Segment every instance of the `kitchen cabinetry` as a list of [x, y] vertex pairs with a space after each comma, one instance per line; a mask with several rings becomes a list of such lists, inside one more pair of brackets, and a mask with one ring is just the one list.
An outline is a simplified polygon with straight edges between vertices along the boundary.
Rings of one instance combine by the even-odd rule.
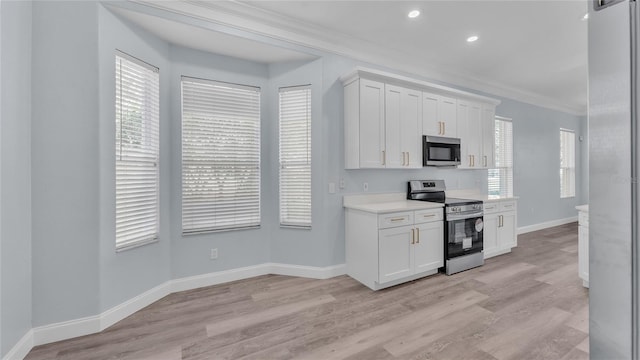
[[422, 168], [421, 145], [421, 138], [415, 135], [422, 133], [422, 120], [421, 122], [422, 109], [421, 92], [392, 85], [385, 85], [385, 155], [386, 157], [385, 168]]
[[495, 106], [483, 105], [482, 108], [481, 122], [482, 132], [482, 167], [487, 168], [491, 168], [495, 167], [495, 159], [494, 155], [495, 151]]
[[578, 219], [579, 224], [578, 229], [578, 251], [579, 261], [578, 265], [579, 269], [579, 276], [583, 281], [583, 286], [589, 288], [589, 205], [582, 205], [575, 208], [579, 210]]
[[460, 168], [482, 168], [482, 134], [481, 109], [481, 105], [477, 103], [462, 101], [458, 101], [457, 118], [457, 132], [461, 142], [461, 163]]
[[385, 102], [384, 83], [365, 79], [360, 79], [344, 87], [345, 97], [345, 103], [344, 107], [345, 123], [345, 144], [345, 168], [385, 168]]
[[359, 79], [345, 86], [345, 168], [422, 168], [421, 145], [421, 137], [416, 135], [422, 133], [422, 123], [421, 119], [422, 109], [421, 92], [366, 79]]
[[346, 258], [347, 274], [374, 290], [380, 289], [436, 273], [443, 266], [444, 248], [444, 236], [443, 213], [442, 206], [436, 208], [412, 211], [377, 214], [359, 210], [346, 209]]
[[457, 99], [426, 92], [422, 92], [422, 107], [423, 105], [422, 119], [423, 135], [450, 137], [457, 137]]
[[484, 215], [483, 219], [484, 225], [483, 237], [484, 259], [510, 252], [512, 248], [517, 246], [517, 236], [516, 232], [517, 222], [516, 200], [507, 200], [503, 201], [484, 202]]
[[401, 76], [370, 69], [358, 68], [353, 72], [341, 77], [344, 88], [344, 121], [345, 169], [376, 168], [422, 168], [422, 135], [429, 135], [461, 138], [462, 168], [487, 168], [493, 157], [493, 140], [484, 142], [483, 138], [492, 139], [493, 123], [490, 129], [486, 126], [488, 117], [483, 107], [494, 108], [500, 102], [494, 99]]

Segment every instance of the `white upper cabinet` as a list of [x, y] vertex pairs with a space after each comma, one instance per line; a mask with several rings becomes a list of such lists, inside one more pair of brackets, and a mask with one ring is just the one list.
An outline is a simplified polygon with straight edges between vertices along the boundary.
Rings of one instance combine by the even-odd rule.
[[402, 89], [401, 104], [400, 132], [401, 152], [406, 159], [403, 163], [403, 167], [414, 168], [422, 168], [422, 137], [420, 136], [422, 133], [422, 92], [408, 89]]
[[493, 166], [493, 124], [489, 130], [489, 119], [499, 101], [490, 98], [405, 77], [369, 69], [357, 68], [352, 72], [341, 77], [344, 87], [344, 121], [345, 169], [374, 168], [421, 168], [423, 163], [422, 154], [422, 135], [461, 138], [462, 168], [485, 168]]
[[458, 101], [457, 116], [457, 125], [458, 135], [461, 141], [461, 163], [460, 168], [482, 168], [482, 163], [481, 154], [482, 150], [481, 115], [481, 105], [477, 103], [464, 101]]
[[487, 168], [491, 168], [495, 167], [495, 155], [494, 157], [495, 149], [495, 106], [491, 105], [483, 105], [482, 108], [482, 148], [482, 167]]
[[359, 79], [344, 87], [345, 95], [344, 111], [345, 121], [345, 165], [346, 169], [363, 168], [384, 168], [386, 159], [385, 138], [385, 102], [384, 83], [365, 79]]
[[422, 131], [421, 115], [422, 111], [421, 92], [392, 85], [385, 85], [385, 137], [386, 141], [385, 148], [386, 157], [385, 168], [418, 168], [422, 167], [422, 159], [420, 150], [421, 146], [421, 138], [418, 136]]
[[422, 98], [423, 108], [422, 117], [423, 135], [450, 137], [457, 137], [457, 130], [456, 99], [426, 92], [422, 92]]

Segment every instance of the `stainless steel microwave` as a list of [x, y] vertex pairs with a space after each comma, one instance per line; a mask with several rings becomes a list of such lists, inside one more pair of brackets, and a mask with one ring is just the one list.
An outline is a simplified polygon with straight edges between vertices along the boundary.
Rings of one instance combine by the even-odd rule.
[[460, 138], [452, 138], [432, 136], [425, 136], [423, 138], [423, 166], [456, 166], [461, 164], [460, 157], [461, 159]]

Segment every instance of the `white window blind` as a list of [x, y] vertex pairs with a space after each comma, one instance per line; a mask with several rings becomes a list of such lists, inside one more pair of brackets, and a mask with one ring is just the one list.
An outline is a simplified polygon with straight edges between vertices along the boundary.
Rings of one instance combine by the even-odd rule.
[[560, 194], [561, 198], [571, 197], [575, 197], [575, 134], [572, 130], [560, 129]]
[[159, 206], [159, 73], [157, 68], [118, 51], [115, 58], [116, 116], [116, 136], [115, 187], [116, 209], [115, 219], [116, 249], [121, 250], [158, 240]]
[[495, 122], [495, 168], [488, 170], [488, 195], [513, 196], [513, 139], [512, 120], [507, 118], [496, 117]]
[[279, 176], [280, 206], [280, 225], [285, 226], [311, 228], [311, 111], [311, 90], [309, 86], [281, 88], [279, 94], [279, 137], [280, 141], [279, 146], [280, 172]]
[[256, 227], [260, 225], [260, 88], [186, 77], [182, 77], [182, 226], [184, 234], [212, 231]]

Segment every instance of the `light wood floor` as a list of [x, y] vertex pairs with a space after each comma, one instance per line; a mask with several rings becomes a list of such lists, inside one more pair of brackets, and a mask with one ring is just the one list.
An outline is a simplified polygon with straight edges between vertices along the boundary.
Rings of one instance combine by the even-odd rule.
[[577, 227], [574, 223], [519, 236], [519, 245], [512, 253], [489, 259], [484, 266], [451, 276], [439, 274], [375, 293], [346, 275], [324, 281], [273, 275], [172, 294], [164, 298], [100, 333], [33, 348], [26, 359], [143, 359], [147, 360], [200, 359], [457, 359], [588, 359], [588, 291], [582, 287], [577, 274]]

